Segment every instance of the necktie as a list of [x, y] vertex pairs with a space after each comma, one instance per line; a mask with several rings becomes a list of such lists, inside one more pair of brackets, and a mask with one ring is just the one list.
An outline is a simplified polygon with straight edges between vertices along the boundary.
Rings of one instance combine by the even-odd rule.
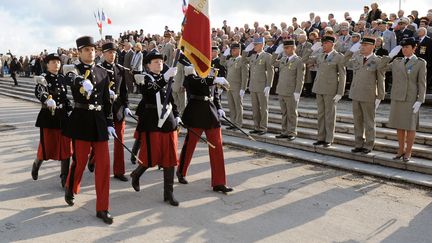
[[407, 58], [406, 57], [404, 65], [405, 64], [406, 65], [409, 61], [411, 59]]
[[325, 54], [324, 59], [325, 60], [327, 60], [328, 54]]
[[367, 61], [368, 59], [365, 57], [363, 59], [363, 66]]

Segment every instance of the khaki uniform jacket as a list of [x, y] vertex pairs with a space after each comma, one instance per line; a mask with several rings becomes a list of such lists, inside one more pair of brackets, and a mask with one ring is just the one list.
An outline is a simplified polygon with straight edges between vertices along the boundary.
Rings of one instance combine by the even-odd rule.
[[242, 62], [242, 57], [240, 56], [236, 58], [229, 56], [221, 56], [220, 61], [221, 65], [225, 66], [227, 70], [227, 79], [230, 85], [230, 89], [233, 90], [239, 91], [240, 90], [246, 90], [247, 83], [249, 74], [249, 65], [246, 63]]
[[313, 51], [312, 52], [312, 48], [311, 50], [312, 44], [310, 42], [306, 42], [303, 44], [298, 44], [296, 49], [296, 53], [302, 60], [304, 62], [309, 58]]
[[173, 63], [175, 47], [172, 43], [168, 42], [169, 43], [164, 44], [161, 50], [162, 51], [160, 51], [164, 58], [165, 64], [166, 64], [171, 67]]
[[313, 87], [312, 92], [322, 95], [334, 95], [338, 94], [340, 95], [344, 95], [346, 80], [345, 60], [344, 56], [336, 51], [334, 51], [328, 55], [327, 59], [325, 59], [325, 53], [322, 53], [318, 56], [312, 58], [312, 62], [316, 62], [318, 69], [316, 78]]
[[305, 74], [305, 65], [302, 61], [301, 57], [296, 55], [289, 60], [289, 59], [286, 55], [279, 60], [275, 60], [275, 67], [279, 67], [279, 78], [278, 83], [276, 89], [276, 94], [283, 96], [291, 96], [295, 93], [301, 93], [303, 87]]
[[180, 88], [184, 87], [183, 86], [183, 82], [185, 78], [184, 67], [184, 65], [179, 62], [178, 61], [177, 68], [177, 73], [174, 77], [174, 81], [172, 85], [172, 91], [175, 92], [180, 92]]
[[370, 57], [369, 57], [365, 64], [363, 64], [364, 55], [356, 55], [348, 61], [348, 65], [353, 69], [353, 79], [351, 85], [349, 96], [351, 99], [362, 102], [373, 102], [377, 99], [384, 100], [385, 96], [385, 71], [386, 65], [384, 65], [380, 57], [379, 57], [374, 54]]
[[242, 63], [249, 64], [250, 68], [250, 76], [249, 91], [254, 92], [263, 92], [265, 87], [271, 87], [272, 85], [274, 74], [273, 60], [272, 55], [263, 51], [257, 58], [257, 54], [253, 54], [247, 58], [248, 52], [242, 52]]

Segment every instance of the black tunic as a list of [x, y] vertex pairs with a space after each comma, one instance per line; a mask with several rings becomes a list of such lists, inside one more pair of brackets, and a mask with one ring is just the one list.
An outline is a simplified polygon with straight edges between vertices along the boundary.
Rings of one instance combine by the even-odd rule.
[[110, 89], [115, 92], [117, 97], [114, 101], [112, 105], [113, 118], [115, 122], [119, 121], [120, 122], [124, 120], [124, 109], [128, 107], [129, 103], [128, 98], [128, 93], [126, 81], [124, 77], [125, 73], [127, 70], [126, 68], [118, 64], [113, 65], [108, 63], [105, 60], [102, 64], [103, 67], [108, 70], [108, 74], [110, 82]]
[[[65, 124], [67, 117], [67, 112], [71, 111], [72, 107], [67, 97], [67, 87], [65, 83], [65, 78], [62, 74], [57, 75], [47, 72], [46, 74], [42, 74], [46, 81], [46, 84], [38, 83], [35, 88], [35, 96], [42, 102], [42, 107], [38, 115], [36, 122], [36, 127], [45, 128], [50, 128], [61, 129]], [[57, 109], [55, 109], [54, 116], [52, 113], [46, 106], [45, 102], [47, 101], [49, 95], [51, 95], [53, 100], [56, 102]]]
[[156, 74], [151, 72], [145, 76], [144, 83], [138, 85], [142, 98], [138, 105], [136, 113], [139, 117], [139, 121], [136, 129], [138, 132], [153, 131], [166, 132], [170, 132], [176, 130], [177, 128], [175, 117], [178, 117], [179, 114], [172, 95], [170, 95], [169, 100], [172, 106], [172, 111], [160, 129], [158, 126], [159, 116], [157, 111], [156, 104], [156, 95], [160, 95], [161, 105], [163, 103], [167, 95], [167, 82], [162, 74]]
[[[217, 94], [217, 88], [213, 84], [214, 78], [207, 78], [203, 79], [198, 76], [194, 75], [190, 75], [185, 77], [183, 84], [187, 92], [188, 102], [186, 106], [182, 116], [182, 120], [185, 125], [189, 127], [196, 128], [201, 128], [205, 129], [216, 128], [220, 127], [220, 122], [217, 110], [221, 108], [221, 104], [219, 98]], [[208, 100], [206, 101], [201, 98], [206, 96], [213, 97], [212, 100]], [[213, 95], [211, 96], [212, 92], [213, 89]]]
[[[102, 66], [96, 65], [88, 65], [81, 63], [75, 65], [78, 75], [71, 72], [66, 75], [66, 79], [71, 88], [72, 94], [74, 100], [75, 106], [68, 120], [68, 126], [64, 133], [72, 139], [77, 139], [87, 141], [108, 141], [108, 135], [107, 126], [113, 126], [112, 107], [109, 94], [109, 79], [107, 71]], [[93, 91], [89, 99], [80, 92], [86, 70], [90, 70], [90, 74], [88, 78], [94, 86]], [[77, 107], [77, 105], [90, 105], [97, 106], [102, 105], [101, 110], [92, 110]]]

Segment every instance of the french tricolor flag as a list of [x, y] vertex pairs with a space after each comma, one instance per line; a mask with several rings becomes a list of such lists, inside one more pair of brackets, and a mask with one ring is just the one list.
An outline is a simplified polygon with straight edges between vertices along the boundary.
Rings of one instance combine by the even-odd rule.
[[103, 10], [102, 11], [102, 21], [106, 21], [108, 25], [109, 24], [112, 24], [112, 22], [110, 18], [105, 14]]
[[186, 14], [188, 6], [186, 2], [186, 0], [183, 0], [183, 3], [182, 8], [183, 14]]

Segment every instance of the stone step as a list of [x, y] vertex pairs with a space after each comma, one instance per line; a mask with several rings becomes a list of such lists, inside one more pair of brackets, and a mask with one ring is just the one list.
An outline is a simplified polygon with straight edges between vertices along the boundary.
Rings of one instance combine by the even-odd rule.
[[[353, 153], [351, 151], [352, 147], [342, 144], [335, 144], [329, 148], [325, 148], [321, 146], [315, 146], [312, 144], [316, 140], [300, 137], [291, 142], [284, 139], [277, 139], [274, 137], [277, 133], [268, 133], [261, 136], [253, 136], [257, 141], [261, 142], [309, 152], [341, 158], [359, 162], [363, 162], [371, 164], [375, 164], [389, 167], [407, 170], [432, 175], [432, 163], [429, 159], [417, 158], [419, 157], [412, 158], [412, 161], [406, 163], [402, 161], [397, 161], [393, 160], [394, 154], [383, 151], [373, 151], [369, 154], [366, 155]], [[223, 129], [223, 134], [236, 137], [245, 138], [245, 137], [241, 132]], [[254, 149], [259, 151], [260, 147], [257, 143]], [[246, 128], [245, 131], [249, 132], [250, 130]]]
[[[381, 139], [377, 138], [375, 142], [374, 151], [386, 152], [394, 154], [397, 154], [398, 145], [397, 141], [393, 141], [385, 139]], [[428, 145], [414, 144], [413, 149], [412, 156], [415, 157], [428, 159], [432, 159], [432, 151]], [[355, 143], [352, 135], [341, 133], [336, 132], [334, 138], [334, 144], [349, 146], [350, 148], [354, 148]], [[317, 133], [316, 129], [302, 128], [298, 128], [298, 137], [311, 140], [311, 144], [316, 141], [316, 137]], [[281, 132], [281, 128], [279, 124], [269, 123], [268, 126], [268, 130], [269, 134], [273, 134], [273, 137]], [[243, 127], [249, 129], [253, 129], [253, 122], [249, 120], [245, 120]], [[432, 166], [432, 160], [431, 163]]]

